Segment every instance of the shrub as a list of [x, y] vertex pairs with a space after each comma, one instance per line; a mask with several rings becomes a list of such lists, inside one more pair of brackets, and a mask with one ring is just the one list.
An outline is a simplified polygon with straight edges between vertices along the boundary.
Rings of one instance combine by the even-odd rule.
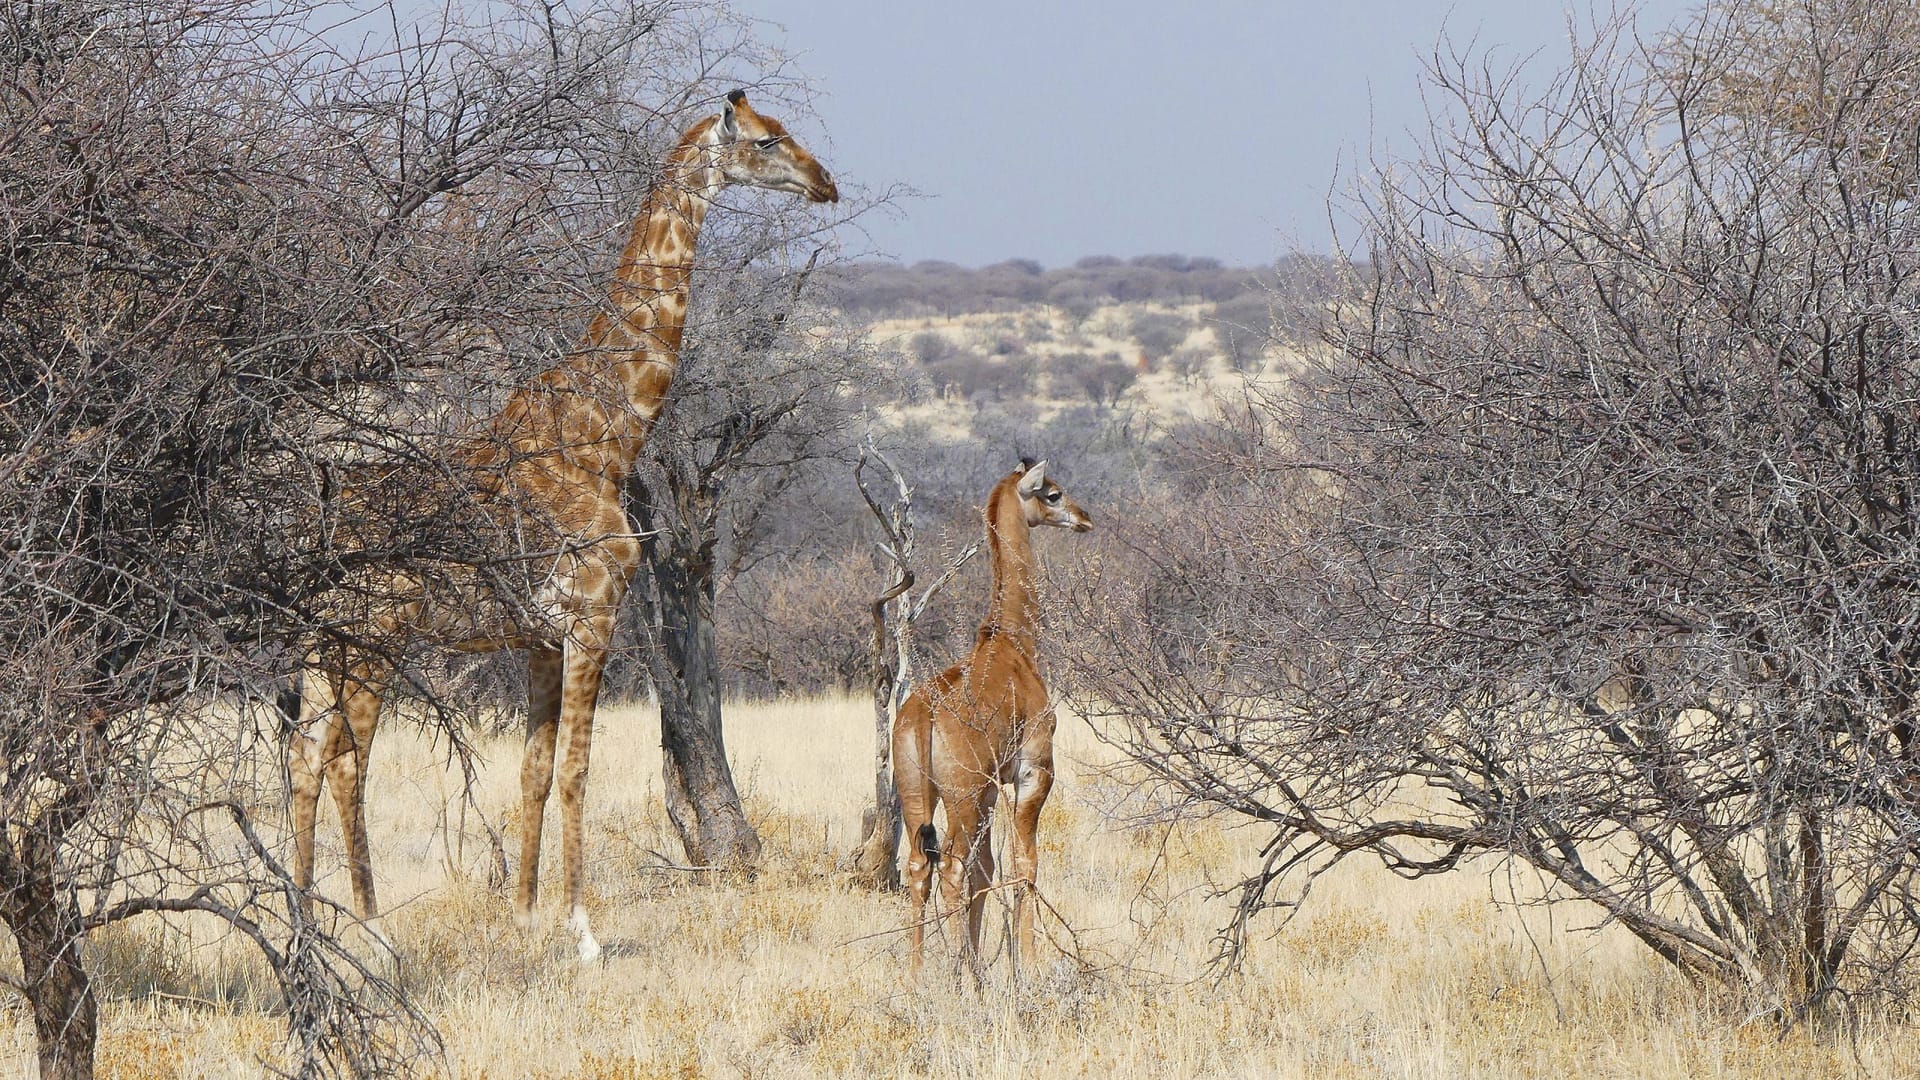
[[1165, 359], [1186, 340], [1191, 328], [1189, 321], [1181, 316], [1170, 312], [1154, 311], [1141, 311], [1134, 316], [1131, 326], [1131, 334], [1152, 366]]

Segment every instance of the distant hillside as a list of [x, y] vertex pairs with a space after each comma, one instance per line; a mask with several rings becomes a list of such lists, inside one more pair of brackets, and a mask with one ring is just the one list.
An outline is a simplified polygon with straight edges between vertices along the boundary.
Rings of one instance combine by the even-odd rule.
[[1160, 254], [1127, 260], [1095, 256], [1053, 271], [1021, 259], [972, 270], [944, 262], [858, 264], [833, 270], [829, 294], [846, 313], [866, 324], [870, 341], [899, 355], [904, 382], [895, 410], [952, 434], [970, 424], [973, 410], [985, 406], [1027, 409], [1042, 422], [1076, 409], [1138, 411], [1171, 420], [1206, 412], [1219, 391], [1291, 370], [1290, 355], [1313, 336], [1315, 310], [1334, 295], [1342, 276], [1331, 260], [1295, 256], [1267, 268], [1229, 268], [1212, 259]]
[[1069, 267], [1046, 269], [1031, 260], [1015, 259], [972, 270], [949, 262], [926, 261], [908, 265], [881, 262], [854, 264], [823, 272], [836, 303], [848, 313], [869, 319], [957, 315], [1045, 305], [1079, 322], [1104, 305], [1149, 302], [1167, 305], [1227, 302], [1248, 294], [1281, 289], [1292, 292], [1302, 282], [1332, 280], [1333, 260], [1296, 254], [1268, 267], [1230, 268], [1213, 258], [1152, 254], [1125, 260], [1109, 256], [1085, 257]]

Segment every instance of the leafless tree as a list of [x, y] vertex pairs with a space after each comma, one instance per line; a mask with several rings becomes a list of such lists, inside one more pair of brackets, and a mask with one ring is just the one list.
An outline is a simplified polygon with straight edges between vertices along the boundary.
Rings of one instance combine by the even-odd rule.
[[1467, 58], [1440, 55], [1432, 78], [1456, 107], [1425, 158], [1383, 170], [1366, 204], [1373, 264], [1331, 316], [1311, 370], [1185, 449], [1186, 468], [1160, 500], [1136, 507], [1122, 547], [1078, 578], [1072, 685], [1081, 705], [1135, 753], [1168, 814], [1201, 808], [1240, 814], [1271, 828], [1224, 939], [1232, 955], [1258, 912], [1297, 905], [1317, 876], [1352, 854], [1370, 855], [1405, 877], [1442, 874], [1487, 857], [1532, 868], [1550, 900], [1584, 900], [1694, 980], [1741, 994], [1752, 1009], [1790, 1018], [1838, 1001], [1908, 1000], [1920, 930], [1920, 779], [1913, 748], [1920, 633], [1920, 428], [1913, 389], [1920, 378], [1920, 206], [1913, 203], [1920, 20], [1911, 7], [1830, 0], [1729, 0], [1653, 45], [1603, 26], [1544, 92]]
[[[913, 489], [870, 432], [853, 476], [864, 502], [881, 527], [885, 539], [877, 543], [887, 562], [887, 586], [870, 604], [872, 630], [870, 653], [875, 724], [875, 800], [863, 824], [863, 839], [855, 853], [856, 878], [878, 890], [899, 889], [898, 845], [902, 826], [901, 808], [892, 770], [892, 728], [899, 708], [912, 691], [915, 654], [914, 626], [935, 594], [979, 551], [977, 540], [948, 562], [940, 574], [914, 595], [917, 536], [913, 513]], [[891, 491], [884, 495], [868, 486], [867, 470], [882, 474]]]
[[629, 502], [646, 542], [647, 571], [632, 592], [653, 647], [647, 652], [650, 680], [660, 703], [668, 811], [689, 861], [696, 865], [753, 865], [761, 846], [740, 802], [725, 754], [721, 707], [723, 684], [716, 618], [717, 594], [743, 571], [788, 549], [797, 533], [780, 518], [800, 508], [784, 497], [825, 470], [843, 469], [851, 454], [864, 392], [882, 379], [882, 355], [810, 303], [807, 290], [819, 248], [780, 271], [737, 272], [778, 252], [800, 251], [817, 227], [775, 210], [709, 247], [706, 265], [735, 271], [713, 277], [698, 296], [674, 396], [629, 483]]
[[[462, 494], [444, 485], [447, 437], [486, 413], [524, 373], [552, 362], [585, 322], [611, 227], [647, 182], [646, 168], [710, 73], [750, 49], [745, 31], [703, 9], [674, 2], [486, 9], [391, 40], [396, 13], [361, 22], [340, 8], [102, 1], [17, 3], [0, 10], [0, 766], [0, 910], [22, 957], [15, 988], [32, 1010], [44, 1077], [90, 1077], [97, 1012], [82, 945], [90, 931], [138, 914], [211, 915], [253, 940], [280, 984], [299, 1075], [401, 1075], [434, 1055], [436, 1037], [388, 979], [340, 942], [344, 918], [330, 907], [307, 919], [276, 851], [280, 788], [277, 713], [254, 704], [275, 698], [301, 651], [332, 626], [342, 582], [371, 562], [486, 567], [494, 556], [470, 542]], [[391, 475], [392, 519], [334, 528], [342, 476]], [[457, 739], [455, 702], [429, 701]]]

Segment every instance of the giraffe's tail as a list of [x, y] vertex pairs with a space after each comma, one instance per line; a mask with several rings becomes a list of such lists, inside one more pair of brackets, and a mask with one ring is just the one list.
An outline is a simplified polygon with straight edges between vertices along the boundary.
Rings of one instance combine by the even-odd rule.
[[301, 714], [303, 672], [298, 671], [277, 691], [274, 701], [283, 737], [297, 729]]
[[917, 689], [898, 707], [892, 732], [893, 772], [905, 824], [913, 836], [902, 838], [916, 847], [928, 865], [936, 865], [939, 860], [938, 838], [932, 821], [938, 797], [931, 773], [932, 751], [931, 712], [925, 692]]

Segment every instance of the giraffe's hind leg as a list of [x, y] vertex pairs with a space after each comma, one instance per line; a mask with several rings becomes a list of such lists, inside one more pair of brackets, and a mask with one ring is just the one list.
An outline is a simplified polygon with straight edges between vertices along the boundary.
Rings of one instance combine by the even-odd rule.
[[901, 707], [893, 732], [892, 762], [896, 789], [900, 796], [904, 836], [906, 845], [904, 883], [910, 896], [909, 925], [910, 972], [918, 980], [922, 970], [926, 904], [940, 857], [937, 835], [932, 820], [938, 798], [924, 757], [928, 747], [927, 727], [929, 716], [923, 701], [913, 697]]
[[513, 913], [515, 923], [523, 929], [531, 929], [535, 923], [542, 836], [546, 802], [551, 786], [560, 708], [562, 674], [560, 649], [536, 649], [529, 651], [529, 686], [528, 713], [521, 772], [522, 809], [521, 820], [521, 855]]
[[982, 977], [979, 943], [979, 925], [985, 897], [982, 887], [982, 874], [989, 883], [992, 871], [988, 815], [991, 807], [991, 784], [984, 789], [977, 786], [963, 795], [946, 800], [948, 831], [940, 870], [944, 919], [964, 920], [964, 936], [953, 935], [961, 942], [957, 959], [972, 973], [977, 985]]

